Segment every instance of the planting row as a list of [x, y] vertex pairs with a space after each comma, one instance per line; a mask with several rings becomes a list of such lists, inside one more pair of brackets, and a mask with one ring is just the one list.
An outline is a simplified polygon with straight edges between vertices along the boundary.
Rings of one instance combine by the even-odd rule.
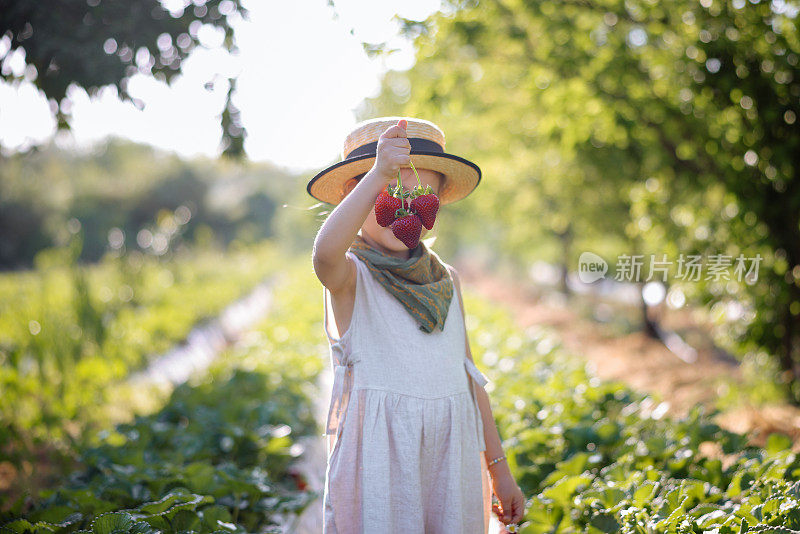
[[206, 372], [175, 388], [162, 408], [99, 434], [99, 444], [80, 451], [82, 468], [63, 480], [56, 488], [38, 494], [33, 505], [20, 498], [1, 520], [0, 525], [13, 532], [175, 532], [180, 531], [281, 532], [280, 525], [300, 512], [316, 497], [292, 466], [304, 449], [298, 438], [319, 433], [312, 409], [312, 396], [318, 394], [314, 381], [323, 367], [324, 346], [317, 330], [320, 322], [310, 308], [307, 272], [301, 268], [289, 268], [276, 292], [273, 310], [254, 332], [219, 357]]
[[490, 380], [490, 395], [510, 466], [529, 502], [523, 532], [579, 532], [600, 533], [711, 532], [719, 534], [771, 530], [786, 533], [800, 530], [800, 458], [789, 450], [790, 438], [772, 433], [765, 449], [748, 446], [746, 436], [720, 429], [699, 407], [682, 420], [666, 417], [664, 403], [631, 390], [621, 383], [600, 380], [585, 366], [585, 360], [567, 354], [557, 339], [545, 329], [531, 328], [524, 332], [514, 326], [509, 313], [473, 296], [465, 297], [471, 343], [475, 360]]

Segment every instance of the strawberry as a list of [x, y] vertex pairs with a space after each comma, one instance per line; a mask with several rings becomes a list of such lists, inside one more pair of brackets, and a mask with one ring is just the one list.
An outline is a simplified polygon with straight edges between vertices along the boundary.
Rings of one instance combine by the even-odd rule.
[[304, 491], [308, 488], [308, 483], [305, 477], [301, 471], [296, 467], [291, 467], [287, 469], [287, 473], [293, 480], [298, 490]]
[[[414, 248], [418, 245], [423, 224], [427, 229], [432, 229], [439, 206], [439, 199], [433, 192], [431, 186], [423, 187], [418, 174], [412, 162], [411, 167], [416, 175], [418, 184], [412, 191], [404, 190], [401, 183], [401, 174], [398, 170], [397, 186], [390, 185], [377, 196], [374, 209], [377, 223], [383, 227], [390, 227], [394, 235], [410, 249]], [[409, 199], [408, 209], [405, 200]]]
[[420, 219], [416, 214], [409, 212], [403, 208], [397, 210], [397, 218], [390, 224], [393, 234], [410, 249], [414, 249], [418, 245], [422, 227], [422, 223]]
[[381, 227], [388, 227], [395, 219], [395, 214], [396, 210], [402, 207], [402, 200], [394, 195], [394, 188], [390, 183], [385, 190], [381, 191], [376, 200], [374, 209], [377, 222]]
[[411, 200], [410, 207], [419, 217], [423, 225], [430, 231], [433, 227], [440, 203], [439, 199], [432, 191], [430, 185], [424, 190], [419, 190], [423, 193], [415, 197]]

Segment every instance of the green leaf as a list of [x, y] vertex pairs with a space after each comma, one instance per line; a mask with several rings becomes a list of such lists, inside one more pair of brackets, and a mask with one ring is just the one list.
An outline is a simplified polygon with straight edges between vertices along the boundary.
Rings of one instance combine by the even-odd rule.
[[195, 530], [201, 525], [201, 519], [195, 511], [185, 510], [180, 510], [171, 518], [171, 527], [176, 531], [186, 531]]
[[39, 524], [35, 525], [25, 519], [18, 519], [2, 525], [2, 530], [21, 534], [31, 532], [37, 533], [42, 532], [55, 532], [57, 528], [46, 524]]
[[684, 497], [681, 502], [679, 506], [672, 511], [669, 516], [664, 519], [660, 521], [656, 524], [657, 527], [667, 529], [674, 528], [680, 521], [685, 512], [685, 504], [689, 501], [689, 497]]
[[109, 512], [99, 516], [92, 522], [91, 529], [94, 534], [115, 534], [121, 532], [127, 532], [131, 530], [136, 523], [128, 512]]
[[642, 508], [645, 504], [649, 504], [655, 494], [657, 488], [657, 484], [653, 482], [647, 481], [637, 488], [636, 489], [633, 496], [633, 504], [638, 508]]
[[726, 491], [729, 496], [734, 497], [740, 495], [745, 491], [749, 489], [755, 479], [753, 475], [747, 470], [742, 470], [735, 473]]
[[214, 505], [205, 508], [200, 512], [204, 525], [211, 530], [215, 530], [219, 528], [221, 523], [229, 523], [231, 520], [231, 515], [228, 509], [222, 506]]
[[621, 527], [614, 517], [614, 516], [610, 514], [601, 513], [592, 517], [589, 524], [605, 533], [616, 533], [620, 531]]
[[581, 487], [591, 483], [592, 477], [587, 475], [581, 475], [577, 476], [565, 476], [554, 485], [544, 490], [543, 494], [547, 497], [567, 507], [576, 491]]
[[791, 449], [792, 443], [791, 439], [783, 433], [770, 433], [767, 440], [765, 449], [771, 454], [787, 451], [787, 450]]

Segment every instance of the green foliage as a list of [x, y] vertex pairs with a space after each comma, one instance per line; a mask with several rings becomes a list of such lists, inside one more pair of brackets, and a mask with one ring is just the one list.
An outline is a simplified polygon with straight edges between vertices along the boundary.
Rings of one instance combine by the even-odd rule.
[[[45, 3], [16, 0], [4, 0], [0, 5], [0, 35], [11, 41], [8, 54], [23, 53], [26, 65], [25, 73], [19, 77], [4, 69], [0, 75], [3, 80], [18, 82], [22, 80], [33, 82], [53, 104], [59, 128], [69, 128], [70, 101], [67, 92], [69, 85], [79, 86], [92, 96], [102, 87], [113, 86], [123, 100], [128, 100], [141, 107], [142, 103], [128, 94], [128, 79], [139, 72], [169, 83], [181, 72], [183, 62], [200, 43], [200, 29], [205, 26], [224, 33], [223, 47], [229, 51], [236, 51], [231, 20], [248, 14], [239, 0], [206, 0], [169, 12], [159, 0], [142, 0], [134, 3], [121, 0], [91, 0], [73, 5], [68, 9], [56, 9]], [[221, 117], [223, 154], [242, 157], [245, 132], [231, 102], [232, 91], [227, 95], [225, 111]]]
[[[611, 263], [623, 253], [671, 260], [670, 278], [693, 306], [705, 306], [718, 320], [717, 343], [751, 360], [763, 352], [775, 358], [781, 373], [770, 378], [783, 384], [793, 400], [800, 400], [800, 342], [800, 190], [797, 186], [800, 53], [796, 3], [705, 0], [668, 2], [609, 0], [582, 2], [554, 0], [495, 0], [484, 2], [449, 2], [425, 21], [404, 24], [403, 31], [415, 41], [416, 63], [409, 71], [387, 73], [379, 96], [364, 103], [359, 118], [381, 115], [411, 115], [433, 120], [447, 132], [449, 148], [479, 163], [484, 173], [480, 187], [465, 200], [442, 214], [444, 241], [474, 249], [477, 235], [491, 254], [498, 250], [523, 266], [542, 258], [575, 270], [580, 251], [591, 250]], [[715, 255], [732, 263], [738, 256], [762, 259], [756, 282], [732, 279], [679, 280], [677, 266], [680, 255], [702, 255], [705, 268]]]
[[[679, 532], [739, 532], [742, 524], [800, 529], [800, 457], [790, 451], [788, 437], [773, 433], [765, 450], [747, 445], [747, 437], [721, 429], [702, 408], [695, 408], [683, 419], [664, 417], [664, 405], [617, 382], [601, 381], [585, 368], [583, 360], [569, 356], [549, 330], [532, 327], [523, 333], [514, 327], [511, 315], [468, 294], [464, 296], [473, 356], [491, 381], [487, 388], [490, 396], [509, 465], [528, 500], [525, 532], [619, 532], [630, 533]], [[724, 457], [711, 457], [700, 452], [701, 444], [716, 444]]]
[[[800, 457], [788, 450], [789, 438], [773, 433], [764, 449], [748, 446], [747, 437], [721, 429], [699, 407], [680, 420], [667, 417], [661, 400], [634, 392], [620, 383], [601, 381], [585, 367], [584, 361], [568, 353], [550, 331], [534, 327], [522, 332], [508, 312], [473, 295], [466, 289], [465, 304], [473, 357], [491, 381], [486, 385], [511, 470], [529, 501], [522, 532], [728, 532], [764, 531], [789, 532], [800, 530]], [[131, 531], [192, 529], [196, 531], [269, 532], [279, 515], [299, 513], [314, 496], [299, 487], [290, 472], [292, 459], [303, 453], [296, 439], [317, 432], [310, 399], [321, 393], [314, 384], [326, 361], [327, 343], [321, 326], [320, 289], [308, 256], [281, 259], [282, 271], [270, 316], [250, 335], [220, 357], [208, 372], [175, 389], [164, 407], [99, 435], [100, 443], [80, 451], [84, 467], [36, 498], [34, 508], [23, 510], [21, 501], [6, 515], [7, 527], [63, 532], [112, 524]], [[711, 444], [721, 449], [718, 455], [706, 455], [700, 447]]]
[[[131, 521], [143, 521], [157, 529], [177, 532], [176, 520], [208, 532], [228, 523], [231, 531], [261, 532], [274, 521], [273, 514], [299, 513], [315, 495], [299, 489], [287, 474], [287, 468], [293, 458], [295, 438], [314, 432], [316, 428], [302, 381], [283, 372], [284, 359], [259, 372], [228, 368], [211, 374], [204, 383], [195, 386], [181, 385], [174, 391], [166, 407], [156, 414], [136, 417], [133, 422], [120, 425], [111, 433], [106, 433], [102, 444], [82, 452], [81, 461], [87, 468], [71, 475], [63, 487], [41, 493], [43, 498], [23, 521], [31, 523], [63, 523], [73, 517], [70, 527], [86, 526], [94, 518], [93, 529], [103, 518], [126, 521], [129, 529], [135, 526]], [[178, 516], [178, 510], [193, 511], [192, 515]], [[25, 522], [17, 520], [17, 525], [24, 526]]]
[[0, 437], [8, 456], [17, 461], [35, 454], [44, 443], [81, 441], [88, 430], [106, 422], [119, 392], [118, 383], [131, 372], [145, 366], [150, 358], [164, 352], [183, 339], [197, 323], [214, 317], [228, 304], [243, 295], [277, 267], [275, 245], [269, 242], [239, 250], [233, 249], [227, 252], [194, 250], [188, 255], [179, 255], [167, 261], [138, 253], [106, 256], [102, 263], [89, 267], [76, 264], [81, 237], [78, 233], [69, 248], [49, 250], [38, 255], [37, 270], [3, 275], [0, 279], [0, 370], [0, 416], [4, 422]]
[[208, 377], [207, 382], [196, 386], [181, 385], [174, 391], [166, 407], [156, 414], [138, 417], [131, 423], [119, 425], [100, 446], [84, 450], [80, 460], [88, 468], [70, 476], [67, 485], [52, 492], [42, 492], [44, 498], [29, 517], [38, 522], [40, 514], [52, 515], [55, 510], [63, 510], [64, 515], [79, 512], [86, 520], [112, 510], [142, 508], [147, 501], [159, 500], [163, 506], [151, 511], [163, 512], [170, 493], [178, 488], [203, 496], [203, 503], [214, 503], [226, 511], [226, 521], [240, 525], [248, 532], [256, 532], [277, 513], [300, 511], [314, 495], [299, 490], [286, 471], [293, 457], [292, 445], [297, 437], [311, 434], [316, 428], [302, 384], [287, 378], [278, 363], [272, 369], [261, 371], [230, 370]]
[[279, 532], [278, 520], [298, 514], [319, 495], [305, 488], [291, 473], [292, 462], [304, 451], [297, 438], [319, 434], [312, 407], [312, 396], [320, 394], [313, 383], [325, 364], [322, 358], [308, 358], [309, 354], [322, 354], [319, 309], [308, 258], [284, 260], [287, 270], [275, 298], [272, 313], [247, 339], [219, 356], [207, 373], [175, 388], [165, 406], [151, 415], [142, 415], [99, 434], [100, 444], [81, 450], [80, 458], [83, 468], [69, 475], [63, 483], [38, 495], [32, 508], [24, 510], [21, 498], [0, 523], [12, 531], [71, 532], [81, 528], [100, 533], [112, 527], [124, 532], [175, 532], [189, 530], [200, 532]]
[[37, 251], [66, 243], [72, 218], [78, 221], [84, 234], [84, 245], [79, 259], [84, 262], [99, 261], [108, 250], [139, 250], [162, 256], [172, 254], [176, 249], [204, 241], [210, 231], [216, 243], [226, 247], [236, 241], [251, 243], [275, 236], [280, 206], [300, 187], [297, 178], [266, 164], [244, 163], [200, 159], [184, 160], [146, 146], [113, 139], [89, 153], [74, 153], [49, 146], [34, 153], [15, 155], [3, 160], [0, 170], [0, 268], [29, 268]]

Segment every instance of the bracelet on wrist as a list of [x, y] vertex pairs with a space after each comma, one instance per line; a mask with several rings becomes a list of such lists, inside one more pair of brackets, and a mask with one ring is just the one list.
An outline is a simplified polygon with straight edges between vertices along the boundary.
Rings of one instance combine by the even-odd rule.
[[495, 464], [501, 461], [506, 459], [505, 455], [502, 455], [498, 457], [493, 459], [489, 462], [488, 461], [487, 467], [490, 467]]

